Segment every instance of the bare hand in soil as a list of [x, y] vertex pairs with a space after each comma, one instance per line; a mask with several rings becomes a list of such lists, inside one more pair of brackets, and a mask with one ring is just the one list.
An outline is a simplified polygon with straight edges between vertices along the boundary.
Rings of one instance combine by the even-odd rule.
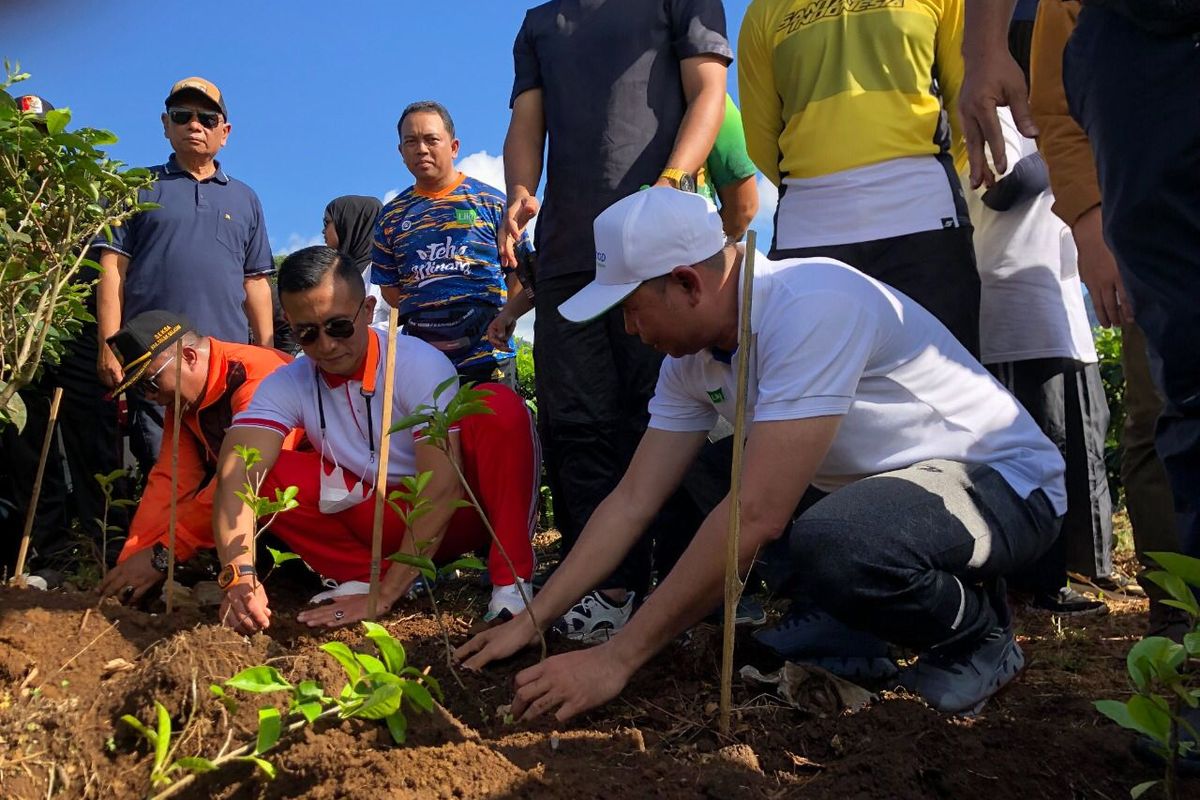
[[103, 597], [115, 595], [124, 603], [132, 605], [140, 601], [147, 591], [162, 582], [165, 576], [152, 565], [152, 549], [148, 547], [135, 553], [112, 569], [96, 591]]
[[629, 672], [611, 648], [606, 644], [589, 649], [557, 655], [518, 673], [515, 678], [517, 690], [512, 707], [513, 717], [527, 722], [556, 708], [555, 717], [561, 722], [615, 698], [628, 682]]
[[476, 635], [454, 652], [454, 656], [466, 669], [477, 671], [491, 662], [509, 657], [526, 647], [538, 644], [539, 638], [527, 613], [523, 613], [505, 623], [485, 630]]
[[243, 634], [249, 635], [269, 627], [271, 614], [265, 590], [260, 582], [254, 581], [236, 584], [227, 590], [221, 606], [220, 617], [222, 623]]
[[[338, 627], [348, 625], [368, 618], [368, 594], [360, 594], [338, 597], [328, 603], [302, 611], [297, 616], [297, 620], [312, 627]], [[382, 614], [389, 610], [391, 604], [380, 596], [378, 612]], [[336, 616], [338, 612], [343, 613], [341, 617]]]

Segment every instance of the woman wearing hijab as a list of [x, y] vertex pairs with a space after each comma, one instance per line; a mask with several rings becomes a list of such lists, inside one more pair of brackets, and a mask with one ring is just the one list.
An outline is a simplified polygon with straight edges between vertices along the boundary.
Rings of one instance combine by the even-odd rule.
[[383, 300], [378, 286], [372, 283], [370, 279], [372, 238], [375, 221], [382, 208], [382, 202], [375, 197], [348, 195], [336, 198], [328, 204], [324, 212], [324, 236], [326, 244], [350, 256], [362, 274], [368, 296], [377, 297], [372, 324], [387, 323], [390, 307]]

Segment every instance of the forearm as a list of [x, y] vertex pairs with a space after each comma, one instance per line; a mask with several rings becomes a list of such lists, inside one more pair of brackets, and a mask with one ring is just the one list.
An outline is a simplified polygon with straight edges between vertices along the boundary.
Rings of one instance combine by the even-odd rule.
[[266, 276], [248, 277], [244, 281], [245, 296], [244, 308], [248, 322], [256, 344], [266, 347], [274, 347], [274, 328], [271, 290]]
[[100, 257], [101, 273], [96, 287], [97, 305], [97, 330], [100, 348], [107, 348], [106, 339], [117, 333], [121, 325], [123, 309], [123, 287], [126, 268], [128, 260], [115, 252], [106, 250]]
[[523, 93], [516, 98], [503, 149], [507, 202], [511, 205], [527, 197], [535, 197], [540, 181], [543, 165], [542, 160], [546, 134], [541, 89], [534, 89]]
[[754, 175], [720, 188], [718, 192], [721, 202], [720, 213], [725, 234], [732, 239], [739, 239], [748, 229], [758, 210], [759, 204], [756, 179]]
[[[723, 120], [725, 111], [725, 83], [727, 68], [716, 58], [685, 59], [684, 70], [684, 83], [688, 98], [688, 105], [677, 133], [672, 151], [663, 167], [680, 170], [693, 175], [700, 170], [712, 149]], [[692, 61], [700, 63], [688, 65]]]
[[[284, 438], [278, 434], [257, 428], [235, 427], [227, 431], [217, 463], [216, 486], [212, 518], [214, 545], [222, 564], [254, 564], [254, 540], [256, 532], [256, 519], [253, 511], [237, 494], [247, 492], [247, 487], [261, 487], [278, 457]], [[237, 450], [238, 446], [257, 451], [260, 460], [249, 469]]]
[[1008, 54], [1008, 32], [1016, 0], [965, 0], [965, 19], [962, 50], [964, 59], [970, 64], [973, 60], [1001, 53]]

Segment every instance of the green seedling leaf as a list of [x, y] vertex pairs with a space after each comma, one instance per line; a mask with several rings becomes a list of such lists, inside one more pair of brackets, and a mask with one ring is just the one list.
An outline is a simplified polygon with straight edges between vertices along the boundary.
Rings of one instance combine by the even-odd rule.
[[457, 386], [459, 382], [459, 377], [456, 375], [443, 381], [435, 388], [433, 396], [436, 401], [447, 390], [453, 386]]
[[1182, 646], [1164, 637], [1155, 636], [1145, 638], [1132, 647], [1127, 656], [1127, 669], [1138, 690], [1146, 690], [1153, 679], [1176, 671], [1187, 657]]
[[159, 702], [155, 700], [155, 707], [157, 718], [157, 733], [155, 745], [154, 773], [161, 773], [168, 759], [171, 736], [171, 721], [167, 709]]
[[131, 715], [121, 715], [120, 720], [136, 730], [153, 747], [157, 747], [157, 735], [154, 731], [150, 729], [139, 720]]
[[329, 642], [320, 646], [321, 649], [336, 659], [343, 667], [351, 684], [356, 683], [360, 678], [363, 672], [362, 668], [355, 658], [355, 654], [344, 644], [340, 642]]
[[209, 689], [217, 699], [219, 699], [228, 712], [232, 714], [237, 712], [238, 704], [235, 699], [227, 695], [227, 694], [221, 686], [214, 684], [210, 684]]
[[297, 703], [294, 709], [303, 716], [309, 724], [312, 724], [323, 711], [323, 706], [319, 701], [314, 700]]
[[1162, 588], [1172, 597], [1175, 602], [1176, 607], [1181, 608], [1194, 618], [1200, 615], [1200, 608], [1195, 595], [1184, 579], [1177, 575], [1167, 572], [1154, 571], [1146, 573], [1146, 578]]
[[426, 424], [429, 419], [429, 415], [424, 413], [413, 413], [403, 417], [392, 425], [387, 433], [392, 434], [411, 429], [419, 425]]
[[262, 758], [255, 756], [238, 757], [232, 760], [254, 764], [262, 773], [267, 779], [272, 780], [276, 777], [276, 769], [270, 762]]
[[244, 670], [226, 681], [224, 685], [245, 691], [255, 693], [266, 693], [280, 691], [291, 691], [293, 688], [273, 666], [256, 666]]
[[471, 501], [464, 499], [456, 499], [451, 502], [451, 507], [455, 509], [470, 508], [474, 508], [475, 506]]
[[404, 696], [414, 705], [420, 709], [427, 712], [431, 712], [434, 707], [434, 702], [428, 690], [422, 685], [415, 681], [410, 681], [405, 683], [403, 688]]
[[263, 753], [274, 745], [280, 738], [282, 731], [282, 720], [278, 710], [273, 707], [265, 707], [258, 710], [259, 728], [255, 752], [256, 755]]
[[423, 577], [430, 581], [436, 580], [437, 569], [432, 560], [428, 557], [399, 552], [388, 555], [388, 560], [409, 566], [417, 569]]
[[356, 652], [354, 655], [359, 664], [363, 667], [364, 673], [363, 677], [364, 679], [375, 674], [388, 674], [390, 672], [382, 662], [369, 654]]
[[363, 621], [367, 637], [373, 641], [378, 649], [388, 672], [397, 673], [404, 668], [406, 661], [406, 655], [403, 647], [382, 625], [368, 621]]
[[1194, 657], [1200, 655], [1200, 631], [1185, 634], [1183, 641], [1184, 646], [1188, 654]]
[[398, 710], [385, 718], [388, 728], [393, 740], [397, 744], [402, 744], [406, 741], [407, 723], [406, 718], [402, 712]]
[[203, 773], [215, 771], [218, 767], [211, 760], [201, 757], [186, 757], [175, 760], [168, 771], [179, 769], [195, 773]]
[[286, 562], [300, 558], [296, 553], [281, 551], [267, 545], [267, 549], [273, 561], [274, 566], [278, 566]]
[[322, 686], [314, 680], [306, 680], [299, 683], [296, 687], [296, 697], [300, 699], [315, 700], [319, 701], [324, 699], [324, 692]]
[[365, 719], [384, 719], [397, 711], [400, 707], [404, 692], [400, 685], [393, 683], [385, 683], [376, 687], [361, 705], [354, 712], [352, 716]]
[[1200, 588], [1200, 559], [1183, 555], [1178, 553], [1157, 551], [1146, 554], [1164, 569], [1180, 578], [1193, 587]]
[[441, 689], [440, 684], [435, 678], [418, 670], [413, 667], [407, 667], [400, 673], [403, 675], [412, 675], [417, 680], [424, 684], [438, 700], [440, 702], [444, 701], [444, 695]]
[[1155, 695], [1148, 697], [1141, 695], [1135, 695], [1126, 703], [1131, 718], [1136, 725], [1136, 729], [1150, 737], [1165, 747], [1169, 740], [1169, 734], [1171, 719], [1165, 703], [1162, 699]]
[[117, 508], [135, 508], [139, 504], [135, 501], [121, 498], [110, 500], [110, 506]]
[[1160, 780], [1152, 780], [1134, 786], [1130, 791], [1131, 800], [1136, 800], [1142, 796], [1147, 791], [1161, 782]]
[[443, 576], [453, 574], [456, 570], [471, 571], [483, 571], [487, 569], [486, 565], [479, 558], [472, 556], [467, 556], [455, 560], [439, 568], [439, 574]]

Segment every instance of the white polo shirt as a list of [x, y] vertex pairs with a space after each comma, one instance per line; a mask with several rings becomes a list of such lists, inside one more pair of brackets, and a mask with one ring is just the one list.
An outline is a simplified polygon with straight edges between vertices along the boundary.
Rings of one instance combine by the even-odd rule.
[[[284, 434], [295, 428], [303, 429], [313, 448], [368, 483], [374, 483], [377, 456], [372, 456], [367, 425], [367, 404], [371, 403], [371, 416], [376, 452], [381, 448], [382, 400], [388, 343], [386, 333], [373, 327], [364, 369], [373, 373], [374, 394], [368, 398], [361, 393], [367, 374], [345, 379], [320, 374], [312, 361], [303, 356], [270, 374], [258, 387], [248, 408], [235, 417], [231, 427], [258, 427]], [[433, 405], [435, 388], [457, 374], [451, 362], [439, 351], [420, 339], [400, 334], [396, 340], [393, 422], [413, 413], [422, 405]], [[387, 438], [389, 447], [388, 478], [389, 484], [416, 473], [414, 440], [420, 436], [419, 432], [400, 432]], [[444, 407], [454, 396], [457, 386], [451, 385], [438, 399], [438, 407]], [[324, 411], [325, 427], [321, 427], [318, 391]]]
[[[752, 422], [790, 420], [832, 415], [844, 418], [812, 485], [829, 492], [862, 478], [934, 459], [991, 465], [1023, 499], [1040, 487], [1060, 514], [1066, 511], [1063, 458], [1017, 401], [982, 367], [932, 315], [906, 296], [842, 263], [827, 259], [794, 259], [772, 262], [757, 254], [752, 310], [753, 360], [749, 369], [747, 419]], [[709, 349], [693, 355], [665, 359], [650, 407], [650, 427], [670, 431], [710, 431], [718, 415], [734, 419], [738, 352], [726, 363]]]

